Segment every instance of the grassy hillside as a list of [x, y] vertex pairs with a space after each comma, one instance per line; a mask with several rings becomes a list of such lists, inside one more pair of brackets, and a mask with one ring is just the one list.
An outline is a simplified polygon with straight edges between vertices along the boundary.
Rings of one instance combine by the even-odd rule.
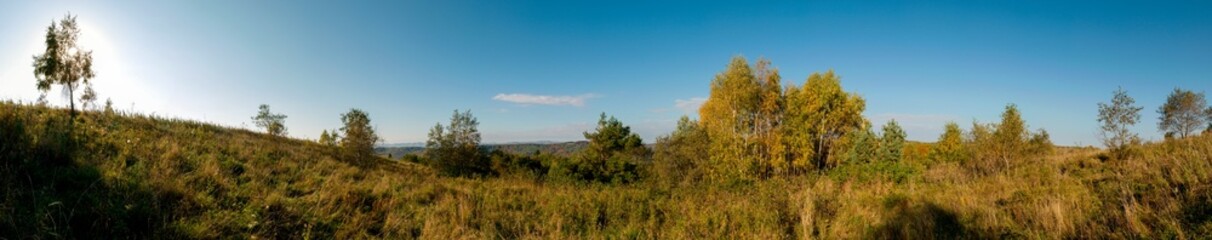
[[[535, 153], [551, 154], [557, 156], [568, 157], [582, 150], [588, 145], [588, 141], [577, 141], [573, 142], [553, 143], [520, 143], [490, 144], [481, 146], [482, 149], [486, 151], [500, 150], [510, 154], [523, 155], [535, 155]], [[424, 147], [376, 147], [374, 151], [378, 154], [398, 159], [406, 155], [411, 154], [415, 155], [422, 154]]]
[[[0, 102], [0, 238], [235, 238], [559, 238], [755, 238], [760, 239], [817, 238], [1198, 238], [1212, 235], [1212, 135], [1144, 145], [1132, 159], [1100, 161], [1098, 149], [1061, 149], [1047, 157], [1015, 164], [1003, 173], [976, 175], [956, 164], [913, 160], [893, 166], [877, 164], [854, 165], [803, 176], [724, 184], [667, 182], [656, 179], [617, 185], [563, 181], [530, 175], [504, 175], [486, 178], [456, 178], [440, 176], [425, 165], [385, 160], [356, 165], [338, 158], [335, 149], [312, 142], [278, 137], [196, 122], [133, 114], [86, 112], [71, 122], [66, 110]], [[923, 144], [912, 144], [910, 152], [922, 152]]]

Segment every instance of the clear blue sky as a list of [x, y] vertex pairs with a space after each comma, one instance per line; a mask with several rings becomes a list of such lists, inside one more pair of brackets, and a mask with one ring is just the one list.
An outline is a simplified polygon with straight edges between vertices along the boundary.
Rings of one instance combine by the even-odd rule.
[[[470, 109], [478, 119], [486, 142], [582, 139], [580, 133], [593, 127], [601, 111], [618, 117], [649, 141], [670, 131], [681, 114], [695, 115], [694, 103], [707, 95], [709, 81], [734, 56], [767, 57], [780, 69], [786, 83], [801, 84], [811, 72], [835, 69], [843, 78], [843, 87], [867, 98], [867, 115], [877, 126], [894, 117], [907, 128], [910, 139], [934, 141], [946, 121], [957, 121], [967, 129], [972, 121], [994, 122], [1006, 103], [1017, 103], [1030, 127], [1047, 129], [1057, 144], [1097, 144], [1096, 103], [1107, 101], [1117, 86], [1123, 86], [1145, 109], [1136, 130], [1146, 138], [1159, 139], [1155, 110], [1172, 88], [1212, 91], [1212, 2], [1016, 1], [956, 1], [942, 3], [842, 1], [733, 2], [515, 1], [392, 1], [387, 3], [232, 1], [115, 1], [6, 1], [0, 4], [0, 98], [29, 101], [37, 98], [30, 58], [44, 47], [40, 41], [48, 24], [68, 12], [79, 15], [84, 48], [95, 50], [97, 89], [102, 98], [112, 98], [119, 109], [201, 120], [236, 127], [252, 127], [248, 119], [262, 102], [289, 116], [286, 123], [293, 137], [315, 138], [321, 130], [339, 127], [339, 114], [353, 107], [366, 109], [387, 143], [424, 141], [428, 129], [438, 122], [447, 122], [453, 109]], [[64, 102], [55, 91], [51, 93], [52, 104]]]

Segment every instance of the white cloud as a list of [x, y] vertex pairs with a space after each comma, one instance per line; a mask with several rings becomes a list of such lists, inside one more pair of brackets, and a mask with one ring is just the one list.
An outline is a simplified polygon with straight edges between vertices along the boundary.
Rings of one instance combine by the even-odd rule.
[[683, 100], [685, 99], [676, 99], [675, 102], [674, 107], [682, 110], [685, 114], [689, 114], [696, 113], [701, 106], [707, 99], [703, 97], [694, 97], [689, 99]]
[[537, 95], [518, 93], [500, 93], [493, 97], [493, 100], [522, 104], [555, 105], [578, 106], [576, 107], [584, 106], [586, 99], [597, 97], [595, 94], [586, 94], [575, 96], [557, 96]]

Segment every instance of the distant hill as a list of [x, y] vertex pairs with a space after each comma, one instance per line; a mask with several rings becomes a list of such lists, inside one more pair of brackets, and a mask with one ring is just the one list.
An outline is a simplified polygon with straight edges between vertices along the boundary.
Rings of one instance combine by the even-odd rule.
[[[490, 151], [498, 149], [510, 153], [522, 155], [534, 155], [536, 152], [566, 157], [582, 150], [588, 145], [588, 141], [576, 141], [572, 142], [561, 142], [563, 143], [547, 142], [519, 143], [487, 144], [481, 147], [486, 151]], [[424, 150], [424, 146], [385, 146], [383, 147], [376, 147], [376, 153], [386, 156], [390, 154], [391, 157], [397, 159], [409, 154], [421, 154]]]

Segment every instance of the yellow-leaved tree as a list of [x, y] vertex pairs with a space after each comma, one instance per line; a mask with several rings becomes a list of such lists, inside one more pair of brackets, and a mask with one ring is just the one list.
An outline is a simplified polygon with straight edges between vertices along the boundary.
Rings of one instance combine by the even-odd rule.
[[861, 115], [865, 108], [865, 100], [856, 94], [843, 91], [838, 76], [831, 70], [824, 73], [812, 73], [802, 87], [789, 87], [786, 92], [783, 122], [784, 141], [788, 148], [787, 157], [792, 173], [812, 169], [823, 169], [835, 166], [842, 157], [833, 151], [843, 136], [852, 131], [860, 130], [868, 121]]
[[711, 140], [708, 150], [710, 152], [709, 177], [719, 180], [742, 179], [751, 177], [757, 168], [756, 161], [758, 157], [750, 153], [751, 145], [750, 138], [755, 136], [756, 117], [759, 111], [760, 95], [761, 86], [745, 58], [737, 56], [730, 63], [724, 71], [716, 75], [711, 84], [709, 97], [700, 108], [700, 122]]

